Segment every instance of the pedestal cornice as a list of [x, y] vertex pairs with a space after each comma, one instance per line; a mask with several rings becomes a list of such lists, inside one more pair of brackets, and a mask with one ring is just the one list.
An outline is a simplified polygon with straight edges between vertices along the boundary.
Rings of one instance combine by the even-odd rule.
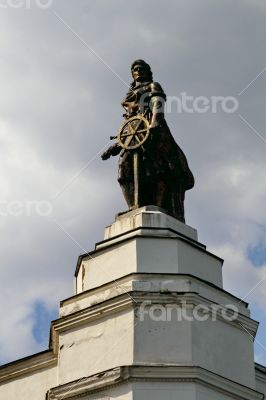
[[193, 383], [201, 385], [228, 396], [233, 399], [240, 400], [264, 400], [264, 395], [254, 390], [218, 375], [198, 366], [191, 365], [165, 364], [162, 365], [150, 364], [144, 365], [137, 365], [117, 367], [107, 371], [59, 386], [50, 390], [47, 396], [47, 400], [74, 399], [94, 393], [102, 391], [112, 387], [131, 382], [175, 382], [178, 386], [178, 383]]
[[[188, 293], [170, 293], [148, 292], [139, 292], [130, 291], [130, 292], [121, 294], [111, 299], [99, 303], [68, 315], [52, 322], [50, 344], [56, 354], [58, 350], [59, 334], [66, 331], [82, 326], [96, 320], [102, 319], [107, 316], [111, 316], [124, 310], [131, 309], [137, 309], [142, 305], [147, 303], [151, 306], [156, 305], [163, 305], [167, 307], [176, 306], [184, 307], [192, 310], [196, 307], [201, 306], [208, 308], [215, 303], [201, 296], [197, 293], [190, 292]], [[220, 306], [216, 314], [218, 320], [222, 321], [226, 324], [232, 325], [254, 339], [258, 328], [258, 322], [255, 321], [244, 315], [239, 313], [235, 319], [231, 321], [225, 320], [222, 312], [227, 310], [224, 306]]]

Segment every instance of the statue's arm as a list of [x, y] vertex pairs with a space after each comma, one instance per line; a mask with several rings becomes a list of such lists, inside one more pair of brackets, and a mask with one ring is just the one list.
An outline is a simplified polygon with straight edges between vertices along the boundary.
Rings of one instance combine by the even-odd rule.
[[115, 144], [110, 146], [101, 156], [102, 160], [106, 160], [110, 158], [111, 156], [115, 156], [119, 154], [122, 148], [121, 147], [119, 144], [120, 143], [115, 143]]
[[164, 118], [164, 110], [166, 98], [166, 96], [162, 88], [159, 83], [155, 82], [153, 82], [151, 86], [151, 90], [150, 95], [151, 97], [150, 102], [150, 106], [152, 113], [151, 125], [149, 126], [152, 128], [156, 128]]
[[164, 118], [164, 113], [165, 99], [160, 96], [154, 96], [151, 98], [150, 105], [152, 113], [152, 117], [150, 126], [151, 128], [155, 128], [160, 125], [160, 123]]

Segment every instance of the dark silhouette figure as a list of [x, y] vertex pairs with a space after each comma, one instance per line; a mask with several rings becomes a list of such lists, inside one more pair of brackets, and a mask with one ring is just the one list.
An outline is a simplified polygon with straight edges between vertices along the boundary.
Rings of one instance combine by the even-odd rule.
[[[112, 156], [120, 154], [118, 180], [129, 208], [131, 209], [147, 205], [154, 205], [164, 209], [171, 215], [184, 222], [184, 207], [185, 191], [191, 189], [194, 185], [194, 178], [189, 168], [185, 155], [174, 139], [169, 129], [164, 116], [164, 104], [167, 98], [159, 83], [154, 82], [150, 66], [142, 60], [136, 60], [132, 65], [131, 69], [133, 80], [130, 89], [122, 103], [125, 110], [125, 128], [121, 128], [117, 143], [108, 148], [102, 155], [102, 159], [105, 160]], [[145, 116], [148, 128], [136, 119]]]

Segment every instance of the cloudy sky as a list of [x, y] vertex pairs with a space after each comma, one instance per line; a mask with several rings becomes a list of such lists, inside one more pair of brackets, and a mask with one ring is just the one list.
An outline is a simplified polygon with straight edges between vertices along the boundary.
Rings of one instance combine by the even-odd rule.
[[174, 108], [167, 113], [167, 120], [175, 138], [186, 154], [196, 179], [196, 187], [186, 195], [186, 219], [188, 224], [198, 229], [200, 241], [206, 243], [209, 249], [224, 259], [224, 288], [249, 302], [253, 318], [261, 322], [255, 347], [257, 361], [266, 365], [266, 228], [265, 195], [266, 114], [265, 109], [266, 82], [265, 37], [266, 3], [262, 0], [217, 1], [199, 0], [132, 1], [118, 0], [0, 0], [0, 203], [0, 299], [1, 305], [0, 362], [4, 363], [48, 348], [49, 321], [57, 317], [59, 301], [73, 294], [73, 275], [78, 255], [93, 248], [95, 242], [103, 239], [103, 228], [113, 220], [115, 213], [126, 208], [116, 180], [117, 158], [102, 163], [99, 154], [108, 143], [110, 135], [115, 135], [122, 121], [121, 101], [131, 80], [129, 66], [135, 58], [144, 58], [152, 67], [155, 81], [160, 82], [169, 97], [177, 97], [184, 93], [195, 98], [203, 96], [212, 101], [213, 96], [233, 96], [239, 104], [239, 108], [230, 114], [218, 106], [217, 112], [179, 112]]

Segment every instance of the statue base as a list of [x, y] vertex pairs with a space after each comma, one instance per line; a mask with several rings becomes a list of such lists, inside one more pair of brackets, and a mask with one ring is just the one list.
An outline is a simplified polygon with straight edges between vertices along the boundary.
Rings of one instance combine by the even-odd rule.
[[95, 250], [80, 257], [78, 263], [76, 271], [76, 287], [77, 293], [97, 287], [110, 281], [119, 279], [133, 273], [155, 273], [178, 274], [189, 274], [212, 283], [217, 286], [222, 287], [222, 260], [206, 250], [206, 246], [199, 242], [196, 230], [165, 213], [160, 208], [153, 206], [147, 206], [116, 216], [115, 222], [105, 228], [104, 240], [96, 244]]

